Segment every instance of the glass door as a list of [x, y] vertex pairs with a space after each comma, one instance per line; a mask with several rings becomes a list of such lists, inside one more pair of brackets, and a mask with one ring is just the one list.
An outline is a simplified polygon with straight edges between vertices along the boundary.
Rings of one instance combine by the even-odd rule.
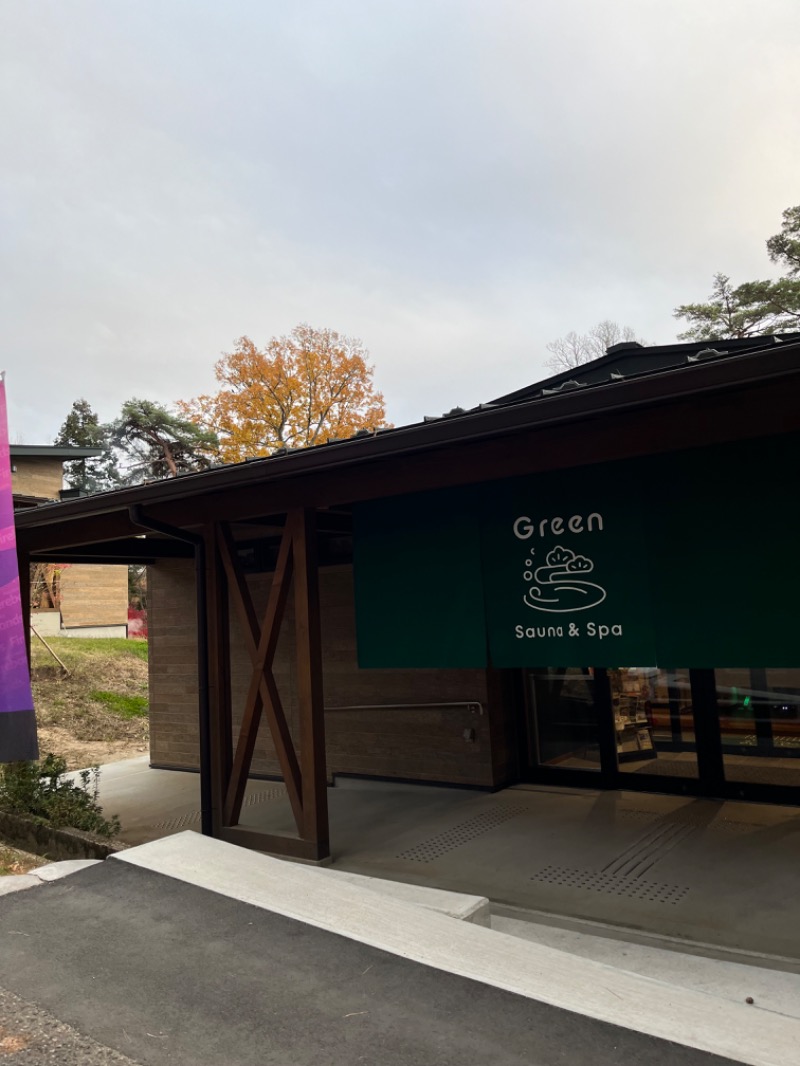
[[533, 671], [526, 671], [529, 751], [529, 761], [532, 768], [543, 767], [552, 769], [588, 771], [596, 773], [601, 771], [601, 747], [595, 671], [590, 668], [546, 668]]
[[621, 774], [698, 779], [697, 741], [695, 727], [693, 700], [689, 671], [685, 669], [666, 670], [655, 668], [622, 668], [608, 671], [616, 735], [618, 768]]
[[609, 669], [587, 668], [553, 668], [525, 671], [528, 752], [526, 777], [533, 781], [761, 800], [800, 805], [800, 670], [757, 669], [665, 669], [638, 667]]
[[800, 670], [756, 669], [742, 670], [724, 669], [715, 671], [723, 766], [725, 781], [734, 785], [774, 786], [780, 788], [800, 788]]

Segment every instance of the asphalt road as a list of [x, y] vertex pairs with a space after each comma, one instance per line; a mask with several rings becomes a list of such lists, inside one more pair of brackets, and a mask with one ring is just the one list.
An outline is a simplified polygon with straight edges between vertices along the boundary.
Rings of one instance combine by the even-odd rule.
[[0, 988], [0, 1058], [18, 1066], [125, 1066], [142, 1066], [133, 1060], [78, 1032], [44, 1010], [29, 1003], [5, 989]]
[[[728, 1060], [580, 1016], [454, 975], [444, 973], [339, 936], [124, 863], [106, 862], [49, 884], [0, 898], [0, 985], [13, 994], [0, 997], [2, 1033], [29, 1035], [27, 1046], [2, 1055], [9, 1066], [44, 1063], [173, 1066], [479, 1066], [720, 1066]], [[70, 1041], [85, 1041], [84, 1057], [71, 1058]], [[63, 1044], [63, 1057], [52, 1056], [47, 1039]]]

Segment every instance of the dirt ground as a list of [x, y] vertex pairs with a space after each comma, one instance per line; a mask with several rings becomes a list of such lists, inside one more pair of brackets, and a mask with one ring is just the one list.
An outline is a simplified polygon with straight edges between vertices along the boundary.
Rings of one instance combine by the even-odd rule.
[[0, 876], [24, 874], [40, 866], [47, 864], [49, 860], [41, 856], [32, 854], [4, 845], [0, 843]]
[[41, 756], [51, 753], [64, 757], [70, 771], [143, 755], [149, 751], [149, 723], [147, 714], [148, 672], [146, 642], [132, 640], [57, 638], [48, 640], [49, 649], [37, 640], [32, 643], [32, 682]]
[[50, 753], [61, 755], [66, 759], [69, 770], [75, 770], [136, 757], [149, 753], [149, 743], [130, 739], [99, 741], [86, 741], [78, 740], [67, 730], [56, 727], [39, 726], [38, 731], [40, 751], [43, 755]]

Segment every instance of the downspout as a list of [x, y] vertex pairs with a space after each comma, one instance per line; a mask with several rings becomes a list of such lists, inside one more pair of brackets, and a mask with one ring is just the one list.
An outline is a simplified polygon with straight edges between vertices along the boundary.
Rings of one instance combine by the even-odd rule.
[[209, 659], [207, 621], [206, 556], [205, 541], [202, 536], [156, 520], [145, 515], [140, 504], [134, 504], [128, 508], [131, 521], [139, 527], [191, 544], [194, 549], [197, 617], [198, 682], [200, 769], [201, 815], [201, 830], [204, 835], [212, 836], [211, 743], [209, 689]]

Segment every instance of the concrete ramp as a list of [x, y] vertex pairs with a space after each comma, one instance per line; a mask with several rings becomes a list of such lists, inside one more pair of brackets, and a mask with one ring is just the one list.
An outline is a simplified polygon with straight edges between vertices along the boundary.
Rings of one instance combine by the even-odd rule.
[[[488, 898], [357, 874], [325, 867], [307, 866], [306, 870], [327, 882], [332, 893], [338, 892], [341, 886], [346, 884], [454, 918], [458, 920], [470, 922], [487, 927], [491, 926], [491, 910]], [[282, 866], [289, 865], [283, 861]]]
[[481, 897], [467, 897], [388, 882], [278, 860], [187, 831], [128, 850], [108, 860], [130, 864], [284, 916], [431, 967], [478, 981], [552, 1006], [754, 1066], [783, 1066], [795, 1060], [800, 1040], [800, 1022], [796, 1018], [630, 972], [485, 927], [474, 919], [485, 912]]

